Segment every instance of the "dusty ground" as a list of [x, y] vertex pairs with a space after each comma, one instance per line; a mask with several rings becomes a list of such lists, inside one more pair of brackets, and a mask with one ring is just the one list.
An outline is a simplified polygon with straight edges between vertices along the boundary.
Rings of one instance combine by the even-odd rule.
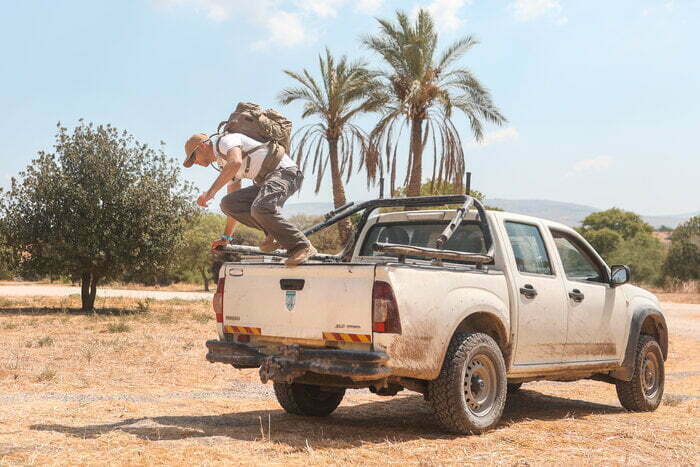
[[[202, 284], [195, 284], [183, 282], [178, 282], [165, 286], [146, 286], [142, 284], [134, 283], [111, 282], [106, 284], [100, 284], [99, 288], [134, 290], [170, 291], [187, 292], [204, 292]], [[55, 281], [53, 283], [46, 281], [0, 281], [0, 286], [15, 285], [33, 285], [55, 287], [53, 286], [80, 285], [76, 284], [59, 283]], [[212, 290], [216, 288], [216, 283], [209, 282]]]
[[[210, 299], [214, 292], [197, 292], [182, 290], [170, 289], [140, 288], [133, 286], [129, 288], [98, 287], [96, 295], [98, 301], [103, 298], [125, 297], [139, 299], [169, 300], [171, 299], [194, 300]], [[18, 282], [0, 282], [0, 297], [22, 297], [62, 297], [79, 296], [81, 292], [80, 287], [58, 284]]]
[[87, 316], [69, 311], [78, 306], [77, 298], [0, 298], [0, 464], [337, 464], [353, 463], [468, 464], [700, 464], [700, 305], [665, 303], [672, 334], [665, 402], [654, 414], [632, 414], [620, 409], [613, 386], [598, 382], [556, 383], [531, 383], [509, 398], [500, 428], [481, 436], [454, 437], [440, 432], [421, 396], [406, 391], [393, 398], [383, 398], [364, 391], [349, 391], [341, 407], [328, 419], [307, 419], [285, 414], [275, 402], [270, 385], [260, 385], [255, 370], [237, 371], [227, 366], [205, 362], [203, 342], [214, 335], [212, 315], [207, 301], [191, 302], [176, 300], [154, 302], [109, 298], [97, 302], [105, 311]]

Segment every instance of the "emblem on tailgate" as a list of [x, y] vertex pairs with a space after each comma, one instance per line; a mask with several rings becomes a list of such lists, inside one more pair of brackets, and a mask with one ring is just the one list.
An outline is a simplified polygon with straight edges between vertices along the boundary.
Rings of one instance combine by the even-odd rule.
[[296, 291], [286, 291], [285, 296], [285, 301], [286, 307], [290, 312], [294, 309], [296, 301]]

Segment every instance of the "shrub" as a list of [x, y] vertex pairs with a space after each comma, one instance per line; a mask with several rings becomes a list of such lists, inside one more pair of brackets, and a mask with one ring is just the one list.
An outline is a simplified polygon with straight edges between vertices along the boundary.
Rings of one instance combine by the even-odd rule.
[[122, 322], [119, 322], [115, 323], [109, 323], [107, 327], [107, 331], [111, 333], [117, 333], [128, 332], [132, 329], [126, 323]]
[[609, 255], [609, 264], [625, 264], [631, 267], [632, 273], [632, 279], [638, 283], [646, 283], [648, 284], [660, 282], [662, 275], [662, 268], [664, 260], [664, 250], [659, 240], [652, 235], [646, 232], [642, 232], [630, 239], [622, 241], [619, 247]]
[[40, 347], [50, 346], [53, 345], [54, 341], [49, 335], [37, 340], [37, 346]]

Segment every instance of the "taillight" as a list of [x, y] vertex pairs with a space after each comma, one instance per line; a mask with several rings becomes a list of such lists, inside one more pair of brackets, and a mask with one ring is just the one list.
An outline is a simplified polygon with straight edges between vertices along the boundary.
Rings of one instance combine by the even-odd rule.
[[373, 320], [372, 332], [381, 333], [401, 333], [401, 326], [397, 302], [390, 284], [382, 281], [375, 281], [372, 292], [373, 304], [372, 312]]
[[215, 314], [217, 323], [223, 323], [223, 300], [224, 294], [225, 278], [219, 278], [217, 284], [217, 288], [216, 292], [213, 297], [213, 307]]

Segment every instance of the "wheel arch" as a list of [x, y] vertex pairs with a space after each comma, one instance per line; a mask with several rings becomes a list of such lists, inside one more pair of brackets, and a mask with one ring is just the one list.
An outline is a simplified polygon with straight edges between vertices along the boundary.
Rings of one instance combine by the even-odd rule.
[[668, 355], [668, 330], [665, 319], [660, 310], [649, 306], [644, 306], [636, 309], [632, 312], [627, 343], [623, 361], [620, 369], [613, 372], [612, 376], [627, 382], [631, 379], [634, 372], [635, 355], [639, 339], [641, 335], [648, 335], [654, 337], [657, 341], [661, 349], [663, 359], [666, 360]]
[[[456, 334], [470, 332], [482, 332], [492, 337], [503, 353], [504, 360], [508, 370], [510, 358], [511, 348], [508, 329], [503, 319], [498, 312], [491, 310], [473, 310], [459, 321], [450, 334], [448, 346]], [[446, 347], [443, 356], [443, 361], [447, 349]]]

